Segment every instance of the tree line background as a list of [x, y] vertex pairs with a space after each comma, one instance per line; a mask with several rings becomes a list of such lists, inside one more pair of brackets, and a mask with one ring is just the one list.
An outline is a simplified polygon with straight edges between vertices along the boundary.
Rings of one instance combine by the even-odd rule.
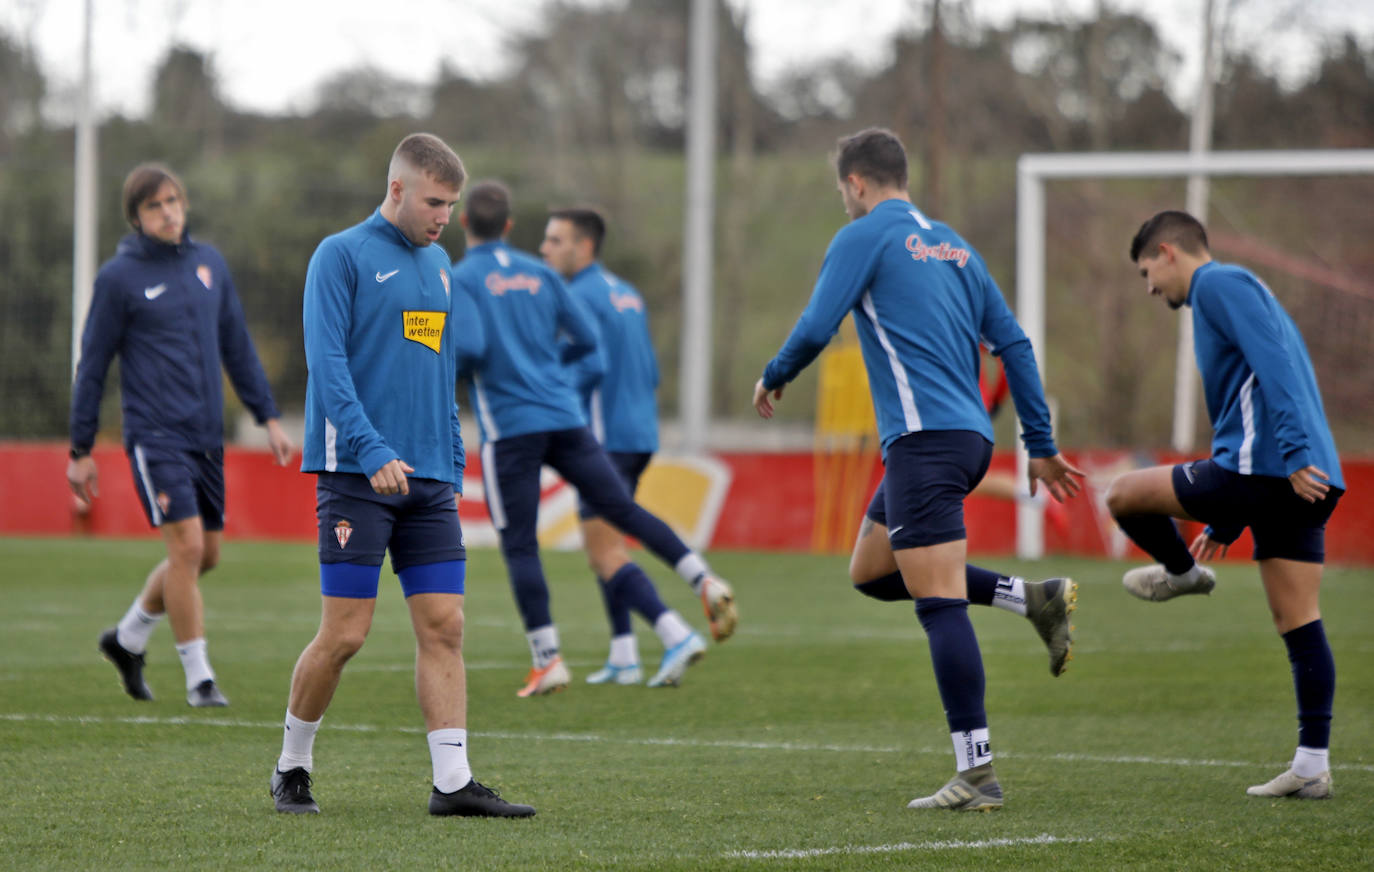
[[[241, 112], [223, 99], [212, 55], [173, 46], [159, 64], [147, 117], [110, 117], [99, 127], [99, 259], [106, 259], [126, 230], [118, 204], [122, 177], [141, 160], [161, 159], [181, 172], [190, 190], [192, 233], [222, 249], [233, 271], [260, 355], [284, 410], [300, 410], [306, 382], [299, 307], [307, 261], [320, 239], [366, 217], [382, 199], [387, 156], [404, 133], [428, 129], [455, 146], [474, 178], [501, 178], [516, 193], [515, 245], [535, 250], [550, 206], [591, 202], [607, 211], [611, 229], [604, 255], [607, 266], [641, 288], [650, 306], [664, 378], [660, 400], [669, 417], [675, 412], [681, 302], [687, 4], [672, 0], [643, 0], [616, 8], [549, 4], [543, 29], [519, 37], [510, 74], [480, 81], [446, 67], [431, 83], [406, 82], [374, 69], [352, 69], [321, 85], [312, 110], [291, 117]], [[891, 64], [876, 70], [838, 59], [801, 65], [763, 90], [753, 80], [745, 13], [720, 7], [713, 409], [718, 418], [747, 417], [751, 385], [805, 303], [829, 238], [844, 221], [827, 157], [837, 137], [868, 125], [890, 126], [903, 137], [912, 159], [911, 194], [925, 212], [952, 224], [982, 252], [1010, 300], [1014, 282], [1015, 159], [1023, 152], [1186, 149], [1189, 120], [1165, 90], [1179, 63], [1150, 20], [1108, 11], [1092, 20], [1020, 18], [1001, 28], [973, 24], [960, 2], [932, 2], [923, 26], [894, 36]], [[1183, 203], [1182, 181], [1056, 183], [1048, 199], [1049, 314], [1044, 362], [1049, 392], [1059, 398], [1060, 441], [1070, 447], [1164, 447], [1169, 439], [1176, 318], [1143, 298], [1143, 286], [1125, 257], [1128, 240], [1144, 216]], [[11, 34], [0, 37], [0, 394], [0, 438], [64, 438], [69, 398], [73, 129], [47, 121], [40, 110], [50, 83], [30, 50]], [[1368, 453], [1374, 425], [1374, 254], [1369, 247], [1371, 179], [1220, 180], [1213, 184], [1211, 226], [1218, 257], [1254, 265], [1304, 328], [1343, 450]], [[1219, 66], [1213, 144], [1217, 149], [1374, 147], [1374, 52], [1350, 35], [1332, 41], [1307, 80], [1286, 86], [1245, 50], [1227, 52]], [[814, 374], [800, 380], [779, 412], [804, 421], [814, 410]], [[118, 438], [117, 384], [111, 376], [102, 431]], [[441, 242], [456, 259], [463, 249], [456, 225]]]

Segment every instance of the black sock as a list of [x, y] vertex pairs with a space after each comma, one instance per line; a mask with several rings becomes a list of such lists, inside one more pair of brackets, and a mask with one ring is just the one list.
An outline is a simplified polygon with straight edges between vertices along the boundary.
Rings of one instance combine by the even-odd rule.
[[1192, 568], [1195, 562], [1172, 519], [1165, 515], [1151, 514], [1137, 514], [1115, 518], [1116, 522], [1132, 541], [1157, 561], [1171, 574], [1180, 575]]
[[1336, 677], [1334, 660], [1324, 632], [1323, 622], [1319, 619], [1282, 634], [1288, 652], [1298, 706], [1299, 732], [1299, 745], [1309, 748], [1321, 749], [1328, 748]]

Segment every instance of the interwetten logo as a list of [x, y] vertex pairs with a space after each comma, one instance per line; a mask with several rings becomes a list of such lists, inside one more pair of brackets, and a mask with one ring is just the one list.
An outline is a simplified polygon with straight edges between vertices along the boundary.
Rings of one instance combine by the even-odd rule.
[[510, 291], [527, 291], [532, 295], [537, 294], [541, 287], [541, 280], [537, 277], [522, 273], [517, 273], [510, 276], [505, 276], [497, 272], [492, 272], [487, 275], [484, 283], [487, 289], [495, 296], [501, 296]]
[[962, 248], [952, 248], [948, 242], [942, 242], [937, 246], [929, 246], [923, 243], [919, 236], [914, 233], [907, 237], [905, 245], [911, 254], [912, 259], [922, 263], [930, 258], [942, 261], [954, 261], [960, 269], [965, 267], [970, 257], [969, 249]]

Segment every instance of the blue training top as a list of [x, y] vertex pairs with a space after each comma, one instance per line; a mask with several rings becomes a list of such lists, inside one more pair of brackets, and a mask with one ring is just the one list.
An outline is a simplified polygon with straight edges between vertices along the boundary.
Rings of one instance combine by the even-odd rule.
[[95, 279], [92, 299], [82, 338], [82, 351], [72, 391], [70, 433], [72, 447], [88, 450], [94, 442], [105, 378], [114, 355], [119, 355], [124, 438], [126, 446], [151, 443], [202, 451], [218, 449], [223, 443], [223, 396], [221, 362], [239, 396], [259, 424], [280, 416], [250, 336], [232, 278], [219, 251], [184, 234], [181, 244], [170, 245], [142, 234], [129, 234], [120, 241], [115, 256], [102, 266]]
[[573, 296], [557, 273], [540, 261], [498, 240], [474, 245], [454, 267], [455, 290], [467, 295], [474, 303], [490, 341], [484, 358], [471, 374], [472, 398], [484, 443], [535, 432], [548, 432], [587, 426], [568, 365], [597, 351], [597, 334], [591, 318]]
[[440, 245], [415, 246], [378, 210], [363, 222], [323, 240], [310, 260], [305, 285], [303, 316], [308, 377], [302, 471], [357, 472], [369, 477], [393, 458], [413, 466], [413, 477], [452, 482], [460, 493], [465, 459], [455, 400], [456, 373], [461, 361], [481, 356], [486, 345], [480, 319], [452, 293], [449, 257]]
[[[658, 420], [656, 390], [659, 384], [659, 370], [649, 330], [646, 307], [638, 291], [598, 263], [592, 263], [570, 278], [569, 289], [585, 305], [595, 320], [600, 339], [599, 350], [604, 358], [605, 374], [598, 380], [578, 376], [584, 412], [594, 433], [607, 451], [627, 453], [652, 453], [658, 450]], [[574, 364], [574, 373], [596, 361], [589, 355]]]
[[1331, 486], [1344, 489], [1338, 453], [1328, 424], [1308, 351], [1295, 323], [1264, 284], [1251, 272], [1237, 265], [1208, 262], [1193, 272], [1187, 302], [1192, 307], [1196, 358], [1202, 377], [1207, 408], [1214, 430], [1211, 453], [1217, 464], [1234, 472], [1283, 478], [1311, 464], [1329, 474]]
[[926, 430], [969, 430], [993, 440], [993, 429], [979, 389], [979, 341], [1002, 361], [1022, 428], [1021, 437], [1033, 458], [1056, 455], [1049, 414], [1030, 342], [1020, 328], [978, 253], [947, 225], [930, 220], [905, 200], [889, 199], [840, 230], [829, 245], [812, 297], [777, 356], [765, 366], [763, 384], [771, 391], [789, 382], [826, 346], [847, 313], [853, 312], [870, 386], [883, 450], [903, 434]]

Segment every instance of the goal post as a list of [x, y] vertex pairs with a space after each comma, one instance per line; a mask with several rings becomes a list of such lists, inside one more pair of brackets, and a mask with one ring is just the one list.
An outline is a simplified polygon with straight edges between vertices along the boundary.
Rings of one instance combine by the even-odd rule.
[[[1259, 150], [1255, 151], [1066, 153], [1021, 155], [1017, 163], [1016, 306], [1019, 322], [1036, 351], [1043, 379], [1047, 355], [1044, 351], [1046, 258], [1046, 183], [1053, 180], [1153, 178], [1203, 176], [1298, 176], [1374, 174], [1374, 149], [1334, 150]], [[1016, 555], [1024, 559], [1039, 559], [1044, 554], [1043, 509], [1037, 501], [1017, 501]], [[1017, 475], [1024, 482], [1028, 469], [1028, 457], [1022, 445], [1017, 446]], [[1191, 349], [1181, 349], [1179, 359], [1192, 366]]]

